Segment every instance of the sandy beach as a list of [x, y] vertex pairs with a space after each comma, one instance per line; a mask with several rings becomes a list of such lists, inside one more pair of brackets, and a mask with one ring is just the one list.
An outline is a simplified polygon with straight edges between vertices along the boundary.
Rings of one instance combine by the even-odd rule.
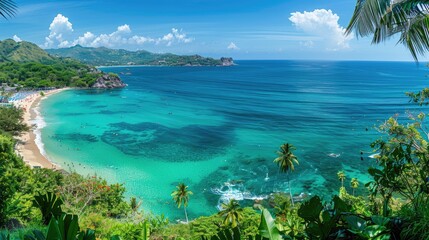
[[21, 100], [15, 101], [13, 103], [15, 106], [24, 109], [24, 122], [30, 127], [30, 131], [24, 133], [19, 137], [17, 142], [16, 149], [17, 153], [22, 156], [25, 163], [34, 168], [42, 168], [57, 169], [61, 169], [61, 167], [51, 162], [47, 157], [43, 155], [41, 150], [36, 142], [36, 134], [37, 126], [35, 126], [34, 121], [38, 116], [39, 113], [35, 110], [43, 99], [70, 88], [63, 88], [59, 89], [44, 91], [44, 96], [41, 95], [39, 91], [32, 94]]

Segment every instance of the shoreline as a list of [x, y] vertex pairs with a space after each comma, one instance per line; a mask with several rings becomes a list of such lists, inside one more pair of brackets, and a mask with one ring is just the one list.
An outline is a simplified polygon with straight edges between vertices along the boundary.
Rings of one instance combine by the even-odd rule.
[[40, 131], [43, 126], [39, 123], [36, 122], [42, 118], [40, 113], [37, 109], [42, 101], [48, 97], [71, 88], [63, 88], [48, 91], [44, 91], [44, 97], [39, 93], [43, 91], [38, 91], [20, 100], [14, 101], [13, 105], [24, 110], [23, 121], [26, 124], [30, 127], [29, 131], [24, 133], [17, 138], [17, 143], [14, 150], [22, 157], [24, 162], [32, 168], [62, 169], [60, 166], [49, 160], [49, 159], [44, 152]]
[[234, 64], [230, 65], [116, 65], [100, 66], [96, 66], [94, 67], [98, 69], [103, 68], [127, 68], [132, 67], [130, 68], [137, 67], [227, 67], [236, 66], [239, 64]]

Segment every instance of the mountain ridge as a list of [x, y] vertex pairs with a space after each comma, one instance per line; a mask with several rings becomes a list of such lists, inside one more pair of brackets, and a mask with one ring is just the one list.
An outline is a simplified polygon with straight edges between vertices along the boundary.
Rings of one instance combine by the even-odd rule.
[[131, 51], [123, 49], [112, 49], [104, 47], [100, 47], [96, 48], [92, 47], [84, 47], [80, 45], [76, 45], [68, 48], [48, 49], [44, 50], [53, 56], [73, 58], [90, 65], [99, 66], [137, 65], [166, 66], [229, 66], [234, 65], [233, 58], [225, 58], [217, 59], [195, 55], [178, 55], [170, 53], [164, 53], [162, 54], [154, 53], [144, 50]]

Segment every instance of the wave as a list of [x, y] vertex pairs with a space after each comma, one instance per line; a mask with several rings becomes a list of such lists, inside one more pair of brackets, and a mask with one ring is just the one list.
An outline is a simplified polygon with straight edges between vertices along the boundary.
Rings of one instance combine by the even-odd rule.
[[370, 158], [375, 159], [373, 158], [378, 158], [380, 156], [379, 153], [374, 153], [374, 154], [367, 156]]
[[260, 200], [267, 199], [269, 195], [259, 195], [253, 194], [249, 191], [245, 190], [243, 184], [240, 183], [236, 184], [230, 182], [226, 182], [219, 188], [213, 188], [212, 187], [211, 192], [216, 195], [220, 195], [217, 206], [216, 206], [218, 210], [222, 210], [222, 204], [225, 204], [229, 202], [233, 199], [238, 201], [247, 200]]
[[41, 131], [45, 126], [46, 128], [46, 123], [41, 113], [40, 112], [40, 107], [38, 104], [38, 106], [32, 109], [36, 115], [35, 119], [31, 120], [30, 123], [35, 126], [34, 132], [35, 136], [35, 143], [39, 150], [42, 155], [52, 162], [48, 157], [45, 150], [43, 141], [42, 140]]
[[341, 156], [341, 155], [339, 152], [338, 154], [334, 153], [329, 153], [328, 156], [333, 158], [337, 158]]

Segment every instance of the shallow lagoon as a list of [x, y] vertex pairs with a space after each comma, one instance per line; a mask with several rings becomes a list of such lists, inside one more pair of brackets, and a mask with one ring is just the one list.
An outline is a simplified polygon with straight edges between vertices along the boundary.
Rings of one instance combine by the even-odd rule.
[[[41, 133], [47, 154], [66, 169], [70, 168], [85, 174], [97, 174], [113, 182], [125, 183], [129, 196], [136, 196], [142, 199], [144, 209], [158, 214], [163, 213], [172, 218], [183, 217], [182, 210], [175, 207], [169, 196], [179, 181], [187, 183], [194, 194], [191, 198], [188, 212], [191, 218], [199, 215], [214, 213], [219, 201], [226, 198], [251, 199], [265, 196], [276, 191], [287, 191], [286, 176], [279, 174], [276, 166], [272, 163], [278, 146], [284, 142], [294, 143], [301, 163], [292, 175], [293, 192], [328, 195], [336, 192], [340, 184], [336, 176], [337, 171], [344, 169], [349, 178], [356, 177], [363, 182], [367, 181], [366, 169], [375, 161], [367, 156], [372, 154], [369, 144], [379, 136], [373, 127], [394, 114], [419, 109], [409, 104], [403, 92], [417, 90], [425, 86], [427, 69], [414, 63], [386, 62], [271, 61], [239, 61], [237, 66], [225, 68], [215, 67], [127, 67], [104, 68], [105, 71], [118, 73], [129, 86], [124, 90], [102, 91], [67, 91], [51, 97], [42, 103], [41, 109], [46, 126]], [[224, 183], [241, 182], [232, 187]], [[361, 161], [361, 150], [365, 155]]]

